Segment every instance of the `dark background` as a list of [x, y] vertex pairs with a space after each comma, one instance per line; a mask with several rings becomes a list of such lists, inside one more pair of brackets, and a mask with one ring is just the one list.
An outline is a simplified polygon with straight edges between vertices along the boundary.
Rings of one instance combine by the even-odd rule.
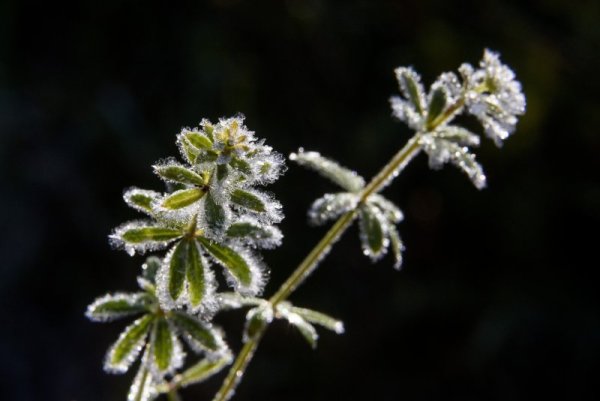
[[[133, 290], [142, 259], [111, 250], [106, 239], [113, 227], [138, 215], [121, 202], [123, 187], [163, 188], [149, 168], [157, 159], [176, 154], [175, 135], [182, 127], [243, 111], [248, 126], [284, 155], [302, 146], [321, 151], [370, 178], [409, 137], [409, 128], [391, 118], [387, 97], [398, 92], [392, 68], [412, 64], [429, 84], [439, 72], [456, 69], [463, 61], [477, 63], [485, 46], [499, 51], [522, 82], [529, 104], [516, 132], [500, 151], [487, 139], [477, 154], [488, 175], [489, 187], [479, 193], [455, 167], [436, 172], [428, 170], [425, 157], [419, 156], [386, 193], [406, 211], [401, 231], [406, 247], [404, 270], [395, 272], [390, 257], [375, 266], [361, 255], [355, 227], [347, 233], [315, 275], [292, 299], [299, 304], [317, 308], [344, 319], [348, 333], [340, 337], [323, 331], [318, 349], [312, 352], [295, 331], [278, 322], [269, 331], [236, 396], [235, 400], [529, 400], [551, 395], [559, 399], [590, 400], [599, 398], [596, 370], [600, 368], [600, 323], [597, 274], [598, 260], [600, 113], [599, 101], [600, 3], [596, 1], [319, 1], [82, 1], [74, 3], [3, 0], [0, 4], [0, 319], [0, 398], [9, 400], [123, 400], [132, 377], [103, 374], [102, 357], [125, 323], [93, 324], [83, 318], [86, 305], [107, 291]], [[271, 189], [285, 206], [284, 246], [264, 254], [273, 272], [266, 292], [269, 296], [326, 230], [305, 226], [305, 210], [313, 199], [335, 188], [316, 175], [291, 165], [287, 174]], [[230, 312], [217, 319], [228, 328], [228, 340], [238, 350], [243, 313]], [[210, 400], [223, 375], [184, 391], [184, 400]]]

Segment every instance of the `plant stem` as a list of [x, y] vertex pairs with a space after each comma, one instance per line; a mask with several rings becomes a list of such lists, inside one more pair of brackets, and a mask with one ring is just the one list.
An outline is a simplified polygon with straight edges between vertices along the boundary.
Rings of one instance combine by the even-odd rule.
[[234, 393], [236, 388], [244, 373], [246, 368], [259, 344], [260, 341], [266, 330], [266, 326], [257, 332], [256, 332], [253, 338], [249, 339], [244, 345], [228, 373], [221, 387], [213, 399], [213, 401], [227, 401]]
[[167, 399], [170, 401], [181, 401], [181, 398], [178, 393], [176, 389], [172, 389], [168, 391], [167, 395]]
[[[279, 289], [269, 300], [273, 307], [285, 300], [296, 290], [317, 267], [319, 263], [329, 252], [332, 246], [341, 236], [352, 223], [357, 214], [359, 205], [366, 201], [370, 195], [378, 192], [391, 182], [408, 163], [413, 158], [418, 154], [421, 148], [419, 144], [419, 134], [417, 133], [407, 142], [369, 183], [361, 193], [360, 202], [356, 208], [342, 215], [282, 285]], [[255, 334], [255, 336], [247, 341], [238, 355], [228, 374], [213, 401], [226, 401], [232, 396], [248, 365], [265, 332], [266, 327]]]

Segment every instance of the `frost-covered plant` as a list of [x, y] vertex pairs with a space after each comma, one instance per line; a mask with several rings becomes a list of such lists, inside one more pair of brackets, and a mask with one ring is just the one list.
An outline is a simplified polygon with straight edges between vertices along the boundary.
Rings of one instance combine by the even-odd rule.
[[[141, 356], [138, 370], [128, 396], [129, 401], [147, 401], [165, 392], [171, 401], [178, 399], [178, 388], [205, 380], [232, 362], [233, 358], [221, 330], [212, 323], [215, 314], [228, 309], [247, 308], [243, 344], [214, 400], [223, 401], [232, 396], [267, 327], [275, 319], [284, 319], [297, 329], [312, 347], [316, 346], [318, 335], [314, 324], [341, 334], [345, 330], [341, 322], [320, 312], [295, 306], [287, 299], [314, 270], [353, 221], [358, 218], [362, 252], [375, 263], [392, 248], [396, 268], [401, 268], [403, 247], [396, 225], [404, 218], [401, 210], [380, 193], [422, 149], [428, 155], [430, 167], [438, 169], [449, 161], [465, 172], [478, 189], [485, 187], [486, 177], [470, 148], [479, 145], [480, 137], [454, 121], [461, 114], [472, 115], [482, 124], [485, 134], [499, 146], [514, 131], [517, 119], [525, 110], [525, 98], [512, 70], [500, 62], [498, 54], [486, 50], [478, 68], [463, 63], [457, 75], [451, 72], [441, 74], [426, 93], [418, 74], [412, 68], [400, 67], [395, 70], [401, 94], [390, 99], [394, 116], [409, 125], [416, 132], [369, 183], [356, 173], [314, 152], [301, 150], [290, 155], [290, 160], [316, 171], [339, 186], [342, 191], [326, 194], [315, 201], [308, 211], [309, 223], [321, 225], [330, 220], [336, 220], [330, 229], [271, 298], [259, 298], [268, 274], [256, 250], [274, 248], [281, 244], [282, 234], [276, 226], [282, 219], [281, 205], [261, 188], [274, 181], [285, 171], [284, 158], [247, 129], [241, 116], [221, 120], [215, 124], [203, 119], [198, 128], [182, 130], [176, 139], [184, 163], [169, 158], [153, 166], [156, 174], [166, 183], [167, 189], [164, 193], [134, 188], [125, 191], [124, 198], [128, 205], [147, 216], [145, 220], [132, 221], [117, 227], [110, 236], [111, 243], [131, 255], [166, 250], [162, 257], [151, 256], [144, 262], [142, 275], [138, 279], [140, 292], [107, 294], [88, 306], [87, 315], [93, 321], [109, 321], [126, 317], [136, 317], [106, 354], [105, 367], [108, 372], [123, 373]], [[186, 367], [182, 338], [201, 359]], [[233, 291], [224, 292], [214, 271], [214, 264], [222, 266], [223, 278]]]

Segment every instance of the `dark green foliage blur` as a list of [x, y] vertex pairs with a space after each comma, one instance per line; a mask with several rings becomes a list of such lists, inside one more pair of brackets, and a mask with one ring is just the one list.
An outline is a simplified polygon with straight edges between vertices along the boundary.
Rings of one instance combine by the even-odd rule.
[[[176, 155], [175, 136], [183, 126], [244, 112], [247, 126], [285, 155], [301, 146], [321, 152], [369, 178], [411, 135], [407, 127], [392, 119], [387, 97], [398, 92], [392, 68], [411, 64], [429, 83], [441, 72], [455, 69], [463, 62], [477, 63], [485, 46], [498, 51], [523, 84], [529, 106], [515, 133], [500, 151], [487, 139], [477, 154], [488, 175], [489, 187], [479, 193], [456, 168], [429, 172], [424, 155], [416, 159], [384, 195], [398, 202], [407, 219], [399, 226], [406, 248], [403, 272], [393, 271], [391, 256], [374, 266], [361, 254], [355, 228], [346, 234], [318, 272], [291, 299], [296, 303], [343, 319], [347, 332], [342, 337], [323, 331], [316, 351], [312, 351], [293, 328], [278, 322], [269, 331], [234, 400], [530, 400], [553, 394], [558, 399], [590, 400], [599, 398], [596, 372], [600, 367], [600, 326], [597, 249], [600, 214], [600, 61], [600, 2], [589, 0], [480, 1], [258, 0], [41, 2], [6, 0], [0, 2], [0, 313], [0, 398], [8, 400], [124, 400], [133, 375], [115, 376], [102, 372], [103, 355], [124, 324], [97, 325], [84, 319], [85, 306], [107, 291], [133, 291], [142, 259], [109, 248], [107, 237], [113, 227], [138, 215], [121, 201], [122, 190], [130, 186], [163, 190], [149, 166], [158, 159]], [[326, 229], [306, 227], [305, 212], [312, 200], [335, 187], [311, 172], [293, 165], [278, 183], [269, 187], [285, 206], [284, 246], [264, 255], [273, 272], [266, 294], [270, 296]], [[217, 317], [234, 349], [239, 349], [243, 319], [242, 312], [228, 312]], [[223, 375], [183, 392], [184, 400], [210, 400]]]

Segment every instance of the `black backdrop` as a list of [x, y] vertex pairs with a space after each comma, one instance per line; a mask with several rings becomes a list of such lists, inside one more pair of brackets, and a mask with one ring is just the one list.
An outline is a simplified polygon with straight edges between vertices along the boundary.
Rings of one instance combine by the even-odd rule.
[[[93, 325], [82, 317], [87, 304], [103, 292], [133, 289], [141, 260], [109, 248], [106, 237], [112, 228], [136, 215], [120, 201], [123, 187], [162, 188], [149, 167], [156, 159], [176, 154], [174, 135], [183, 127], [243, 111], [247, 125], [285, 155], [301, 146], [319, 150], [369, 177], [409, 138], [409, 129], [391, 118], [387, 98], [397, 91], [392, 70], [399, 65], [414, 65], [429, 83], [439, 72], [454, 69], [463, 61], [477, 63], [485, 46], [499, 51], [523, 83], [528, 100], [527, 114], [501, 151], [487, 141], [477, 153], [489, 177], [489, 188], [479, 193], [457, 169], [430, 172], [421, 155], [386, 193], [407, 212], [400, 230], [407, 247], [403, 272], [393, 271], [390, 258], [374, 266], [361, 256], [355, 228], [349, 231], [318, 272], [292, 299], [299, 304], [319, 308], [345, 320], [347, 333], [341, 337], [324, 332], [314, 353], [285, 323], [270, 329], [238, 392], [236, 400], [374, 399], [379, 400], [530, 400], [547, 396], [583, 400], [599, 397], [594, 370], [600, 368], [600, 320], [596, 278], [600, 188], [598, 184], [600, 107], [599, 100], [600, 4], [595, 1], [340, 1], [308, 0], [268, 1], [82, 1], [74, 3], [3, 0], [0, 4], [0, 295], [0, 386], [3, 400], [123, 400], [131, 378], [102, 373], [102, 355], [124, 324]], [[305, 226], [305, 211], [312, 199], [334, 188], [312, 173], [293, 167], [272, 189], [285, 206], [284, 246], [264, 256], [272, 270], [269, 295], [325, 231]], [[238, 348], [242, 314], [233, 312], [219, 317], [233, 347]], [[222, 377], [184, 391], [184, 400], [210, 400]]]

